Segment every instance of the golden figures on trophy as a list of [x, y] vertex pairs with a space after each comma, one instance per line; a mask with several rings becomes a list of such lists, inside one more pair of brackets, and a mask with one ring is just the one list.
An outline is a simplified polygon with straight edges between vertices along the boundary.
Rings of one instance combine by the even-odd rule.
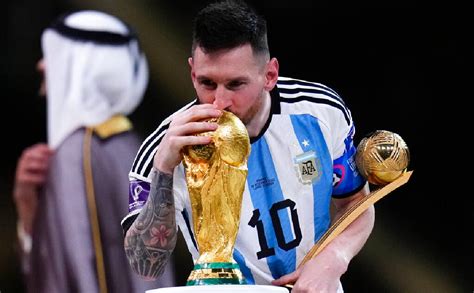
[[246, 127], [236, 115], [223, 110], [223, 116], [210, 121], [218, 123], [217, 130], [200, 134], [212, 137], [212, 142], [207, 145], [188, 146], [183, 149], [183, 161], [186, 172], [186, 178], [192, 209], [192, 215], [194, 230], [199, 252], [199, 257], [187, 281], [187, 285], [240, 284], [246, 283], [239, 268], [232, 256], [240, 221], [241, 204], [247, 176], [247, 160], [250, 153], [250, 142]]

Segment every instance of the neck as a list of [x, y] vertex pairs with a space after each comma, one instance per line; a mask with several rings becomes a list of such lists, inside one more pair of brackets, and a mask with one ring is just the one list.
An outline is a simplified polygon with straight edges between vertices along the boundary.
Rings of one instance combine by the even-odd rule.
[[255, 137], [259, 135], [262, 129], [266, 123], [268, 119], [270, 113], [271, 103], [271, 97], [269, 92], [265, 91], [263, 95], [262, 100], [260, 107], [254, 116], [249, 123], [247, 123], [246, 127], [248, 131], [250, 137]]

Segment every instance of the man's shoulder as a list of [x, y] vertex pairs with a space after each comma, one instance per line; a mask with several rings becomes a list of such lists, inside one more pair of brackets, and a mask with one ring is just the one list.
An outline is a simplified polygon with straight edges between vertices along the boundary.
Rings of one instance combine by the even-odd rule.
[[174, 116], [179, 113], [184, 111], [197, 104], [197, 99], [194, 100], [182, 107], [162, 121], [156, 129], [143, 140], [131, 168], [131, 174], [135, 174], [137, 176], [142, 176], [142, 178], [147, 178], [151, 171], [153, 163], [153, 157], [155, 153], [157, 148], [166, 132]]
[[331, 120], [343, 118], [349, 126], [351, 123], [351, 114], [344, 101], [335, 90], [328, 86], [321, 83], [313, 82], [305, 80], [285, 77], [279, 77], [277, 84], [280, 102], [282, 109], [287, 114], [309, 114], [324, 120], [330, 119]]

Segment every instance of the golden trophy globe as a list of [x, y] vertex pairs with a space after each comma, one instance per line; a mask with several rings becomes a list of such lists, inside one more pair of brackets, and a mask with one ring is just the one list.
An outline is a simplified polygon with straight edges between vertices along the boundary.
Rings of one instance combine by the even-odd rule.
[[318, 254], [335, 238], [360, 215], [367, 209], [389, 193], [408, 182], [413, 171], [407, 171], [410, 159], [410, 154], [407, 145], [400, 135], [390, 131], [382, 130], [377, 130], [363, 138], [357, 147], [356, 156], [356, 164], [359, 172], [366, 178], [368, 182], [377, 186], [377, 188], [361, 199], [350, 208], [332, 224], [322, 237], [317, 241], [298, 266], [299, 268]]
[[407, 169], [410, 159], [410, 154], [407, 145], [400, 135], [386, 130], [378, 130], [363, 138], [357, 147], [356, 162], [359, 171], [371, 184], [378, 185], [385, 185], [393, 181], [402, 175]]
[[186, 174], [186, 180], [192, 208], [193, 226], [199, 252], [199, 256], [187, 281], [187, 285], [219, 285], [242, 284], [246, 283], [238, 265], [232, 256], [240, 221], [240, 213], [243, 193], [247, 176], [247, 160], [250, 153], [250, 142], [246, 127], [236, 115], [223, 110], [223, 115], [210, 121], [218, 123], [218, 127], [215, 131], [198, 134], [212, 137], [212, 142], [206, 145], [187, 146], [183, 150], [183, 162]]

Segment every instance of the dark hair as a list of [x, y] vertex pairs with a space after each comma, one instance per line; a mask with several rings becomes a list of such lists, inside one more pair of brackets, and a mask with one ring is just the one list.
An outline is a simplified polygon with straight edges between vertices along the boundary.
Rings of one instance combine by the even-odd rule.
[[252, 8], [242, 1], [232, 1], [227, 0], [213, 3], [207, 6], [200, 11], [194, 19], [193, 37], [192, 54], [198, 46], [206, 53], [213, 52], [223, 49], [231, 49], [246, 44], [250, 44], [255, 53], [263, 53], [269, 55], [269, 51], [267, 39], [267, 31], [265, 19], [257, 14]]

